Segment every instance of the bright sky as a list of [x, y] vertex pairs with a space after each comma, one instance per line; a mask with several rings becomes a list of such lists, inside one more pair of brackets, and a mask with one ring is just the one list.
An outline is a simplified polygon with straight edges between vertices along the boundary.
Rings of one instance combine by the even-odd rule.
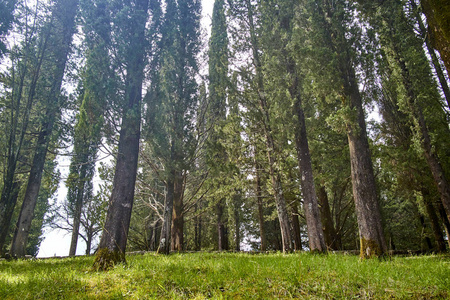
[[[70, 246], [71, 234], [65, 231], [45, 229], [44, 240], [41, 244], [37, 257], [64, 256], [68, 255]], [[207, 29], [209, 34], [210, 30], [212, 13], [214, 0], [202, 0], [203, 11], [202, 16], [203, 14], [202, 26]], [[69, 172], [68, 167], [71, 161], [66, 157], [59, 159], [62, 178], [66, 178]], [[59, 201], [63, 201], [67, 193], [67, 190], [64, 183], [64, 180], [61, 180], [58, 191], [57, 192]], [[85, 242], [79, 237], [77, 248], [77, 255], [84, 255], [86, 247], [85, 246]]]

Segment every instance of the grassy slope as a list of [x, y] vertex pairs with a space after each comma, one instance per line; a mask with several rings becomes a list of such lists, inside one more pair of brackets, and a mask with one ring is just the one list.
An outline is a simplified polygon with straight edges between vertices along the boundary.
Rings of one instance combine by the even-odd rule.
[[151, 254], [127, 257], [128, 266], [120, 265], [110, 272], [94, 272], [90, 271], [93, 261], [93, 257], [82, 257], [60, 260], [0, 262], [0, 299], [160, 299], [164, 298], [193, 299], [217, 298], [224, 299], [269, 299], [273, 298], [334, 299], [338, 298], [385, 299], [445, 299], [450, 297], [450, 256], [396, 257], [386, 261], [371, 260], [361, 261], [356, 256], [332, 255], [313, 255], [306, 253], [287, 255], [278, 254], [260, 255], [237, 254], [197, 253], [165, 256]]

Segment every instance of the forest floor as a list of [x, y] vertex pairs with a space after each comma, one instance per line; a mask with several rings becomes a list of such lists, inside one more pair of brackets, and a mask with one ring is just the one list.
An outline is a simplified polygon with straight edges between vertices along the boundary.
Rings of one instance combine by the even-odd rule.
[[376, 259], [361, 261], [357, 256], [338, 254], [318, 255], [303, 253], [286, 254], [205, 253], [174, 254], [167, 256], [151, 254], [128, 256], [126, 265], [122, 264], [107, 272], [92, 272], [93, 257], [80, 257], [61, 259], [0, 261], [0, 299], [196, 299], [282, 299], [289, 298], [312, 299], [450, 299], [450, 255], [442, 255], [393, 257], [383, 260]]

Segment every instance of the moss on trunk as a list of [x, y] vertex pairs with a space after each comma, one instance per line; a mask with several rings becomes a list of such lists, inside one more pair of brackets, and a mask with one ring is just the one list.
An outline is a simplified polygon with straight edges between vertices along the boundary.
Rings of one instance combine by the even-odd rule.
[[101, 248], [103, 249], [99, 249], [96, 255], [93, 266], [93, 270], [98, 271], [107, 271], [113, 268], [116, 264], [120, 263], [124, 263], [126, 262], [125, 258], [125, 254], [123, 252], [116, 250], [117, 251], [112, 251], [107, 248]]
[[380, 246], [376, 241], [371, 240], [367, 240], [361, 237], [360, 240], [360, 244], [361, 246], [360, 251], [360, 255], [361, 259], [364, 259], [377, 258], [383, 255], [384, 254], [381, 247]]

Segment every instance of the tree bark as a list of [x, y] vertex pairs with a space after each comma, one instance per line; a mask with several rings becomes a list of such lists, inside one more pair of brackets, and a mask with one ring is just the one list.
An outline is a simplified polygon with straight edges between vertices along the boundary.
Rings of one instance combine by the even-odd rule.
[[53, 108], [49, 108], [46, 115], [47, 124], [45, 124], [39, 135], [31, 169], [24, 198], [13, 239], [10, 251], [12, 256], [17, 257], [24, 257], [26, 254], [26, 246], [30, 229], [34, 215], [34, 211], [38, 197], [41, 184], [43, 170], [45, 163], [45, 159], [49, 144], [50, 136], [55, 119], [55, 113]]
[[258, 213], [259, 230], [260, 234], [261, 246], [261, 251], [266, 251], [267, 243], [265, 231], [264, 212], [264, 206], [262, 192], [261, 187], [260, 168], [261, 168], [255, 157], [255, 190], [257, 199]]
[[334, 226], [331, 212], [327, 193], [324, 186], [320, 185], [318, 193], [318, 198], [320, 206], [321, 217], [325, 241], [328, 248], [334, 250], [338, 250], [337, 241], [336, 231]]
[[411, 7], [416, 10], [416, 14], [417, 23], [419, 26], [420, 32], [425, 41], [426, 46], [431, 59], [432, 64], [434, 68], [440, 84], [443, 93], [447, 103], [448, 109], [450, 109], [450, 90], [439, 60], [434, 50], [434, 49], [430, 43], [430, 37], [427, 33], [427, 31], [420, 15], [417, 11], [417, 6], [414, 0], [410, 0]]
[[198, 212], [201, 208], [201, 202], [195, 204], [195, 210], [196, 216], [194, 219], [194, 246], [196, 251], [200, 251], [201, 249], [201, 245], [202, 225], [202, 221], [201, 214], [198, 214]]
[[134, 14], [129, 20], [130, 26], [134, 32], [132, 39], [128, 42], [128, 46], [127, 69], [125, 83], [125, 103], [122, 115], [122, 122], [119, 139], [116, 168], [113, 183], [113, 187], [104, 228], [94, 263], [94, 268], [100, 270], [107, 270], [119, 262], [125, 262], [125, 253], [133, 203], [138, 161], [140, 133], [142, 87], [144, 74], [145, 58], [145, 26], [147, 21], [149, 0], [134, 0]]
[[17, 201], [19, 194], [21, 184], [18, 180], [13, 182], [11, 182], [9, 187], [4, 187], [4, 189], [11, 189], [7, 193], [7, 201], [2, 205], [0, 209], [1, 209], [0, 213], [3, 215], [0, 220], [0, 226], [3, 226], [0, 235], [0, 251], [3, 255], [3, 247], [5, 243], [7, 236], [9, 232], [9, 226], [11, 222], [11, 218], [13, 213], [14, 207]]
[[78, 239], [81, 220], [81, 216], [83, 203], [84, 193], [85, 181], [81, 178], [86, 178], [86, 165], [83, 165], [80, 171], [77, 189], [75, 208], [73, 219], [73, 227], [70, 246], [69, 251], [69, 256], [74, 256], [76, 253]]
[[216, 206], [217, 214], [217, 219], [218, 241], [218, 251], [220, 251], [229, 250], [228, 233], [228, 231], [226, 227], [226, 213], [224, 207], [225, 209], [225, 199], [220, 199]]
[[292, 223], [293, 231], [294, 249], [297, 251], [303, 250], [302, 249], [301, 234], [299, 216], [298, 205], [297, 201], [293, 201], [295, 202], [291, 205], [292, 215]]
[[298, 92], [291, 96], [295, 96], [294, 110], [296, 117], [297, 115], [298, 123], [295, 127], [295, 138], [298, 161], [301, 175], [301, 188], [304, 201], [304, 208], [307, 225], [310, 251], [315, 252], [326, 252], [326, 247], [318, 204], [314, 182], [312, 166], [307, 137], [305, 118], [301, 103], [301, 101]]
[[239, 252], [241, 250], [240, 247], [241, 236], [240, 233], [240, 212], [239, 208], [241, 201], [240, 193], [237, 191], [235, 191], [235, 195], [233, 197], [234, 203], [233, 207], [234, 213], [235, 233], [235, 251]]
[[170, 176], [170, 178], [167, 182], [167, 190], [164, 208], [163, 221], [160, 238], [159, 246], [157, 252], [160, 253], [169, 254], [170, 252], [171, 229], [173, 208], [174, 188], [174, 183], [171, 179], [175, 176]]
[[183, 231], [184, 227], [183, 210], [183, 176], [180, 171], [177, 171], [175, 176], [174, 191], [173, 211], [172, 216], [171, 242], [171, 250], [174, 251], [179, 251], [177, 252], [183, 251], [184, 240]]
[[[420, 212], [419, 214], [419, 218], [422, 228], [422, 235], [423, 237], [423, 232], [426, 231], [426, 227], [425, 218]], [[432, 250], [433, 248], [431, 240], [429, 237], [430, 236], [425, 236], [424, 239], [427, 246], [428, 250]], [[421, 250], [423, 251], [423, 247]]]
[[440, 53], [440, 55], [446, 67], [448, 73], [450, 73], [450, 25], [448, 21], [449, 17], [450, 5], [448, 1], [442, 0], [421, 0], [423, 11], [426, 16], [428, 25], [428, 32], [430, 36], [431, 43], [435, 49], [437, 49]]
[[361, 98], [356, 81], [354, 78], [354, 72], [352, 68], [349, 75], [350, 80], [344, 83], [350, 102], [350, 109], [356, 110], [357, 124], [347, 124], [347, 133], [350, 151], [351, 171], [354, 198], [360, 236], [360, 257], [367, 258], [383, 255], [387, 249], [382, 226], [380, 209], [377, 197], [377, 192], [374, 175], [366, 129], [364, 115]]
[[428, 189], [422, 187], [421, 192], [426, 210], [428, 216], [431, 224], [433, 233], [435, 240], [436, 245], [435, 249], [440, 253], [445, 252], [446, 248], [442, 232], [442, 229], [435, 209], [433, 205], [433, 200]]
[[441, 202], [438, 203], [438, 208], [439, 214], [444, 226], [445, 231], [447, 238], [447, 242], [450, 250], [450, 223], [446, 215], [445, 210]]

